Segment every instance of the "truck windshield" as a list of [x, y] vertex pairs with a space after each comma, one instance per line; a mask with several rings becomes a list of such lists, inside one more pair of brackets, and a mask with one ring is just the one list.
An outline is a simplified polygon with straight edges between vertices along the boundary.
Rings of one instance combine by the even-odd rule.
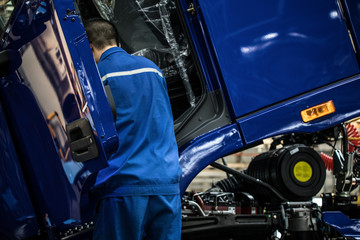
[[14, 9], [14, 5], [12, 1], [8, 0], [0, 0], [0, 35], [4, 30], [6, 25], [9, 20], [12, 13]]

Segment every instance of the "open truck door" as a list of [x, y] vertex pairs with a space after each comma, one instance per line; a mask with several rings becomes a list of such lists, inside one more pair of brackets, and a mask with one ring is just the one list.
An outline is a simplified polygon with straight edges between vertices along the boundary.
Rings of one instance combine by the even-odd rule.
[[0, 7], [13, 12], [1, 14], [2, 36], [0, 45], [1, 65], [1, 75], [0, 86], [2, 150], [6, 150], [0, 160], [2, 166], [0, 208], [1, 215], [0, 239], [24, 239], [42, 237], [60, 239], [72, 233], [80, 235], [89, 231], [92, 225], [95, 204], [89, 200], [89, 190], [98, 170], [107, 166], [107, 158], [117, 149], [118, 141], [111, 110], [90, 49], [83, 27], [71, 1], [58, 3], [51, 1], [15, 1], [1, 1], [5, 3]]

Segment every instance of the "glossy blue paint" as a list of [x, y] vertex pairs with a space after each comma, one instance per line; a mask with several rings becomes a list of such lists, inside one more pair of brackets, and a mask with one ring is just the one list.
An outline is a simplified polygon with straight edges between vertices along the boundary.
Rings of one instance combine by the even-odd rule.
[[0, 239], [24, 239], [29, 238], [37, 234], [38, 229], [37, 220], [35, 214], [22, 172], [21, 168], [7, 124], [2, 106], [0, 105], [0, 217]]
[[348, 237], [352, 237], [355, 239], [360, 239], [360, 220], [358, 219], [350, 219], [345, 215], [341, 212], [324, 212], [323, 214], [323, 218], [326, 223], [333, 227], [345, 236]]
[[110, 154], [116, 151], [118, 146], [118, 138], [115, 130], [115, 126], [109, 103], [105, 94], [102, 82], [100, 79], [98, 71], [86, 36], [84, 27], [80, 20], [79, 16], [75, 12], [74, 0], [53, 0], [54, 4], [54, 12], [56, 10], [60, 26], [63, 32], [65, 40], [64, 46], [69, 49], [76, 73], [84, 95], [89, 110], [92, 117], [90, 119], [93, 124], [102, 145], [106, 153]]
[[[56, 231], [91, 220], [93, 216], [94, 205], [88, 199], [88, 191], [97, 170], [106, 166], [106, 154], [110, 154], [117, 149], [118, 140], [111, 112], [89, 45], [84, 39], [85, 31], [77, 16], [69, 13], [70, 21], [65, 21], [64, 17], [67, 13], [66, 9], [74, 9], [74, 1], [55, 1], [61, 8], [54, 10], [54, 2], [49, 0], [43, 1], [34, 0], [20, 2], [14, 12], [14, 17], [11, 21], [0, 45], [0, 49], [13, 49], [19, 51], [23, 60], [19, 70], [0, 80], [0, 97], [13, 137], [20, 163], [23, 167], [23, 172], [30, 194], [36, 215], [43, 227], [48, 224]], [[79, 163], [72, 160], [64, 125], [80, 118], [87, 118], [92, 126], [100, 153], [98, 158]], [[73, 24], [63, 26], [61, 21]], [[80, 50], [85, 59], [78, 57]], [[85, 68], [89, 68], [89, 72], [85, 72]], [[69, 30], [63, 32], [62, 28]]]
[[207, 166], [214, 161], [221, 157], [228, 155], [242, 147], [243, 145], [240, 134], [238, 128], [237, 124], [232, 124], [216, 130], [212, 131], [197, 138], [192, 141], [187, 145], [180, 149], [180, 157], [179, 161], [182, 169], [182, 178], [180, 184], [180, 189], [182, 195], [188, 186], [195, 176]]
[[[314, 132], [325, 129], [356, 117], [360, 115], [359, 95], [356, 89], [360, 89], [360, 75], [348, 79], [304, 95], [290, 100], [275, 106], [237, 120], [241, 128], [246, 144], [248, 144], [270, 137], [282, 134], [296, 132]], [[305, 109], [326, 102], [332, 100], [335, 106], [336, 112], [305, 124], [301, 118], [300, 112]]]
[[[180, 161], [183, 171], [181, 186], [182, 194], [197, 174], [212, 162], [251, 143], [275, 135], [293, 132], [311, 132], [323, 129], [354, 117], [360, 115], [358, 100], [355, 89], [359, 89], [359, 75], [274, 105], [280, 101], [360, 72], [357, 65], [336, 1], [279, 1], [275, 4], [257, 0], [244, 3], [236, 0], [218, 1], [198, 0], [194, 6], [201, 7], [198, 15], [184, 14], [209, 91], [223, 87], [230, 109], [238, 116], [260, 109], [265, 109], [240, 119], [235, 123], [209, 132], [193, 140], [180, 149]], [[87, 206], [87, 185], [91, 185], [94, 175], [90, 173], [102, 167], [106, 159], [105, 153], [110, 154], [117, 146], [117, 138], [111, 114], [83, 27], [74, 9], [74, 0], [20, 1], [0, 47], [18, 50], [22, 57], [22, 64], [19, 70], [0, 81], [0, 98], [13, 135], [13, 141], [17, 148], [18, 158], [11, 156], [14, 173], [1, 171], [0, 180], [4, 180], [8, 175], [19, 174], [19, 178], [9, 188], [23, 184], [17, 190], [15, 199], [24, 202], [24, 212], [33, 220], [35, 212], [40, 222], [47, 222], [58, 230], [92, 219], [92, 206]], [[74, 162], [68, 152], [69, 146], [64, 130], [65, 124], [82, 117], [90, 119], [100, 150], [100, 158], [84, 163]], [[301, 121], [299, 111], [307, 107], [329, 100], [334, 100], [337, 112], [329, 116], [307, 124]], [[14, 202], [9, 191], [0, 189], [1, 199], [5, 202]], [[0, 149], [11, 152], [9, 140], [5, 141], [0, 140]], [[32, 210], [23, 182], [27, 182], [33, 206]], [[9, 223], [13, 229], [21, 226], [17, 218], [14, 223]], [[185, 11], [189, 5], [181, 0], [181, 8]], [[36, 225], [25, 225], [30, 234]], [[24, 179], [21, 179], [20, 164], [24, 167]], [[347, 221], [351, 225], [356, 226], [357, 222]], [[239, 125], [245, 141], [240, 136]], [[18, 210], [13, 208], [9, 216]], [[0, 133], [5, 128], [2, 123]]]
[[230, 106], [238, 117], [287, 99], [302, 93], [359, 73], [359, 68], [346, 27], [337, 2], [324, 0], [316, 1], [307, 0], [303, 1], [291, 0], [266, 1], [258, 0], [245, 2], [236, 0], [220, 1], [198, 0], [200, 14], [204, 17], [206, 26], [213, 44], [224, 80], [225, 90], [228, 94], [230, 99]]
[[343, 8], [346, 13], [346, 16], [349, 23], [349, 28], [352, 34], [354, 44], [357, 50], [357, 55], [359, 60], [360, 58], [359, 52], [360, 48], [360, 0], [350, 0], [352, 1], [346, 0], [344, 0], [340, 2], [343, 3]]
[[[190, 3], [187, 1], [179, 1], [179, 9], [183, 9], [178, 11], [183, 14], [183, 18], [187, 26], [187, 30], [191, 37], [193, 47], [195, 52], [195, 56], [198, 60], [201, 71], [202, 74], [206, 83], [206, 87], [209, 92], [219, 89], [222, 78], [218, 63], [213, 50], [211, 40], [209, 39], [206, 27], [204, 25], [204, 21], [201, 15], [193, 15], [189, 12], [187, 12]], [[193, 2], [196, 10], [198, 7], [196, 2]]]

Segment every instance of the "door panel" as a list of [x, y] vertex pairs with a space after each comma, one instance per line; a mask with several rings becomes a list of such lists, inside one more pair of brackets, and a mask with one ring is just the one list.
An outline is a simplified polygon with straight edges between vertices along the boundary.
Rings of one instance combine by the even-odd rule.
[[262, 1], [258, 0], [248, 1], [229, 0], [225, 1], [198, 0], [199, 8], [210, 36], [222, 74], [225, 88], [236, 118], [265, 107], [358, 73], [359, 68], [349, 36], [337, 2], [324, 0], [318, 1], [298, 1], [292, 0]]
[[[0, 49], [11, 49], [20, 53], [20, 67], [14, 72], [0, 80], [0, 97], [13, 137], [16, 149], [39, 223], [49, 226], [64, 228], [68, 225], [73, 225], [92, 220], [94, 207], [87, 201], [90, 182], [94, 180], [96, 171], [107, 166], [107, 154], [111, 154], [117, 147], [118, 140], [110, 108], [88, 44], [86, 48], [82, 48], [82, 53], [90, 59], [80, 59], [76, 50], [74, 35], [67, 36], [60, 21], [65, 21], [63, 17], [58, 18], [58, 14], [67, 15], [66, 9], [74, 9], [74, 1], [61, 1], [63, 9], [55, 10], [53, 1], [20, 1], [16, 8], [1, 42]], [[66, 125], [79, 119], [86, 119], [90, 126], [98, 151], [94, 157], [85, 161], [75, 161], [72, 156], [69, 142], [66, 131]], [[72, 15], [72, 29], [81, 28], [75, 33], [85, 39], [85, 32], [76, 15]], [[87, 76], [84, 66], [89, 67], [92, 72], [91, 76]]]

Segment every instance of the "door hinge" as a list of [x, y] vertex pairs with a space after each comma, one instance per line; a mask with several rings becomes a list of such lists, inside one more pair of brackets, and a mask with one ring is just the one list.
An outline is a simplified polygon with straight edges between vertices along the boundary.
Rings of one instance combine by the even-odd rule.
[[195, 7], [196, 6], [192, 3], [190, 3], [187, 10], [185, 10], [193, 16], [195, 16], [197, 13]]

